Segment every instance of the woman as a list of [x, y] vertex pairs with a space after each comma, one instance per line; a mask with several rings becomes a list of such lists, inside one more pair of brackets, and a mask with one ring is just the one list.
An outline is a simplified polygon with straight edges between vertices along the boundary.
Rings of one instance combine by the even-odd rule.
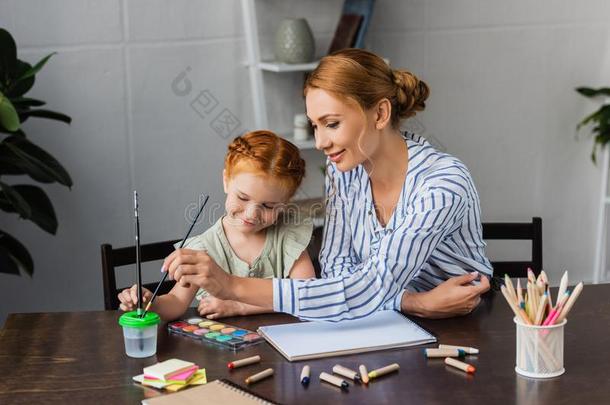
[[468, 170], [458, 159], [438, 151], [422, 138], [399, 130], [400, 121], [424, 109], [429, 90], [426, 84], [407, 71], [393, 70], [379, 57], [367, 51], [356, 49], [347, 49], [325, 57], [307, 79], [304, 90], [307, 112], [314, 129], [317, 148], [328, 156], [326, 229], [320, 256], [323, 278], [306, 280], [275, 279], [269, 280], [239, 278], [225, 274], [205, 252], [180, 249], [166, 258], [162, 268], [180, 283], [198, 285], [219, 299], [230, 299], [289, 313], [305, 319], [336, 321], [366, 316], [377, 310], [392, 309], [424, 317], [441, 318], [469, 313], [479, 304], [481, 294], [488, 290], [492, 268], [484, 253], [480, 216], [479, 198]]

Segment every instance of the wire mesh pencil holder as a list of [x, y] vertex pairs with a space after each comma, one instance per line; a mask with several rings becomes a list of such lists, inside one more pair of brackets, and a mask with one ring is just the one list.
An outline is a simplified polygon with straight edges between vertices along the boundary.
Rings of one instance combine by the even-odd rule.
[[536, 378], [550, 378], [562, 375], [565, 371], [563, 358], [564, 350], [564, 327], [568, 320], [564, 319], [561, 323], [547, 326], [537, 325], [529, 325], [525, 324], [515, 317], [514, 320], [516, 327], [516, 364], [515, 371], [519, 374], [527, 377]]

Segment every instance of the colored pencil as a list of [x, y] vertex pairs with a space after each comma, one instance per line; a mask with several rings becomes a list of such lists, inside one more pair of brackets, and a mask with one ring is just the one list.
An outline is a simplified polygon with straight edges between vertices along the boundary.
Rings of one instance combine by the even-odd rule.
[[560, 323], [564, 320], [578, 298], [582, 291], [583, 287], [583, 283], [581, 281], [572, 291], [568, 300], [564, 305], [559, 316], [556, 320], [556, 323]]

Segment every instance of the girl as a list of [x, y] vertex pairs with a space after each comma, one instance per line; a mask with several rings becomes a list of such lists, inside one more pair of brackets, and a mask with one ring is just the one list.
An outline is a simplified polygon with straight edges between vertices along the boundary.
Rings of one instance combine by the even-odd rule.
[[[223, 172], [224, 190], [227, 196], [225, 204], [226, 214], [204, 233], [188, 239], [183, 248], [204, 252], [228, 274], [242, 277], [273, 278], [315, 278], [314, 268], [306, 249], [311, 237], [313, 224], [301, 221], [287, 210], [287, 203], [300, 185], [305, 173], [305, 164], [296, 146], [268, 131], [254, 131], [237, 138], [229, 145]], [[156, 298], [151, 308], [164, 320], [172, 320], [181, 317], [196, 296], [199, 301], [198, 312], [210, 319], [228, 316], [270, 312], [272, 308], [250, 305], [232, 300], [223, 300], [210, 295], [193, 283], [187, 283], [182, 280], [167, 294]], [[119, 293], [120, 308], [125, 311], [134, 309], [137, 302], [137, 285]], [[153, 294], [144, 288], [142, 301], [147, 302]], [[179, 273], [170, 275], [170, 279], [181, 280]]]
[[163, 269], [176, 277], [202, 286], [219, 298], [233, 299], [289, 313], [305, 319], [335, 321], [364, 317], [378, 310], [393, 309], [424, 317], [439, 318], [467, 314], [479, 304], [481, 294], [488, 290], [492, 268], [485, 255], [478, 195], [468, 168], [455, 157], [438, 151], [422, 137], [400, 130], [400, 121], [424, 109], [429, 92], [428, 86], [408, 71], [390, 68], [379, 56], [361, 49], [345, 49], [325, 57], [308, 77], [304, 87], [307, 114], [314, 128], [316, 148], [324, 152], [328, 159], [327, 194], [328, 198], [323, 245], [320, 256], [323, 278], [318, 280], [262, 279], [241, 278], [224, 273], [205, 253], [179, 249], [165, 259]]

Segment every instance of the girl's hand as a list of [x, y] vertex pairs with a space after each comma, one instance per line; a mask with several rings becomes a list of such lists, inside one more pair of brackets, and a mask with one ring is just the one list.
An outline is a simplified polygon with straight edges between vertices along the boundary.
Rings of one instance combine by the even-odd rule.
[[[127, 288], [117, 295], [120, 302], [120, 309], [124, 311], [131, 311], [136, 309], [138, 301], [137, 284], [134, 284], [131, 288]], [[144, 304], [148, 303], [148, 302], [152, 296], [152, 292], [145, 288], [142, 288], [142, 295]]]
[[471, 312], [477, 307], [481, 300], [480, 295], [489, 290], [490, 286], [489, 279], [485, 276], [480, 276], [480, 282], [476, 285], [470, 284], [479, 277], [478, 271], [460, 276], [451, 278], [429, 291], [420, 293], [409, 294], [405, 293], [402, 298], [401, 307], [403, 312], [410, 314], [428, 318], [445, 318], [460, 315], [465, 315]]
[[177, 249], [168, 256], [163, 263], [162, 270], [169, 272], [169, 278], [175, 280], [181, 285], [188, 288], [192, 284], [204, 289], [211, 295], [223, 299], [232, 299], [234, 298], [232, 281], [233, 277], [218, 266], [210, 256], [205, 251], [186, 249]]
[[206, 317], [208, 319], [213, 319], [241, 315], [241, 304], [238, 302], [230, 300], [223, 300], [210, 295], [202, 299], [199, 304], [198, 309], [199, 314]]

